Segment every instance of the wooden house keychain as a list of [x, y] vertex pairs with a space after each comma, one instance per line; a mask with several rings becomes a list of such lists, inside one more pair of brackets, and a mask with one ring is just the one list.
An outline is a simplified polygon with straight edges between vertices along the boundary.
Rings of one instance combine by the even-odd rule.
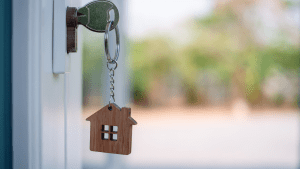
[[[131, 116], [131, 108], [127, 108], [125, 107], [121, 108], [115, 103], [114, 92], [114, 72], [118, 65], [117, 61], [119, 56], [120, 45], [118, 25], [114, 25], [114, 21], [108, 21], [105, 31], [104, 41], [105, 47], [105, 51], [107, 58], [107, 67], [109, 71], [110, 81], [110, 97], [109, 104], [105, 106], [86, 119], [88, 122], [89, 120], [91, 124], [90, 131], [90, 150], [93, 151], [109, 153], [120, 154], [127, 155], [131, 153], [132, 137], [132, 125], [136, 125], [137, 123]], [[110, 57], [108, 43], [108, 32], [113, 27], [115, 27], [116, 37], [116, 47], [115, 56], [113, 59]]]
[[[90, 135], [90, 150], [93, 151], [109, 153], [122, 154], [127, 155], [131, 153], [132, 135], [132, 125], [136, 125], [137, 123], [131, 116], [131, 109], [126, 107], [120, 108], [115, 104], [114, 91], [114, 72], [118, 66], [117, 61], [119, 56], [120, 44], [118, 25], [119, 19], [119, 12], [116, 6], [112, 2], [105, 0], [95, 0], [78, 9], [75, 7], [67, 7], [66, 15], [67, 37], [67, 52], [72, 53], [77, 52], [77, 28], [79, 24], [94, 32], [105, 32], [104, 40], [105, 46], [105, 51], [107, 58], [107, 68], [109, 69], [110, 83], [110, 97], [109, 104], [104, 107], [86, 119], [86, 120], [91, 122]], [[108, 43], [108, 33], [115, 28], [116, 36], [116, 49], [114, 58], [110, 58]], [[114, 15], [114, 20], [110, 16], [110, 12], [112, 11]]]

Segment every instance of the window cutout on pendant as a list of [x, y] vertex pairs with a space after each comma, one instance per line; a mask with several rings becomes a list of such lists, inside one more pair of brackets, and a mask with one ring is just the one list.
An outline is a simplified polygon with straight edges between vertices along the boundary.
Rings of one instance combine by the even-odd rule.
[[109, 138], [109, 134], [107, 133], [102, 133], [101, 136], [102, 140], [108, 140]]
[[108, 133], [109, 129], [109, 126], [107, 125], [102, 125], [102, 131], [107, 131]]
[[117, 141], [117, 134], [110, 134], [110, 140], [115, 141]]
[[118, 126], [111, 126], [111, 132], [117, 133], [118, 131]]

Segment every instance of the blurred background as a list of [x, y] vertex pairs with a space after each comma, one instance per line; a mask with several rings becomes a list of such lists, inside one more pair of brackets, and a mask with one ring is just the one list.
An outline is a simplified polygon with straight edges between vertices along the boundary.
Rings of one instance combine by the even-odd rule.
[[[108, 74], [103, 46], [103, 34], [92, 33], [86, 29], [83, 30], [83, 137], [83, 168], [134, 168], [138, 169], [149, 168], [183, 168], [299, 168], [299, 111], [297, 106], [299, 102], [300, 42], [300, 0], [150, 0], [124, 0], [115, 4], [120, 8], [121, 46], [122, 53], [116, 73], [116, 103], [121, 107], [126, 106], [132, 108], [132, 116], [139, 124], [133, 127], [132, 153], [128, 156], [89, 152], [89, 131], [90, 123], [85, 121], [87, 117], [108, 103]], [[82, 0], [82, 5], [88, 4], [89, 0]]]

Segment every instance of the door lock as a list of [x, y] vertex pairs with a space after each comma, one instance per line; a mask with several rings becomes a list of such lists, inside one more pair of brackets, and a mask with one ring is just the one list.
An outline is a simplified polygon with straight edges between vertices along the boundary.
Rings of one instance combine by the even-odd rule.
[[114, 19], [110, 28], [110, 30], [114, 30], [117, 25], [119, 21], [119, 12], [117, 8], [113, 3], [109, 1], [98, 0], [90, 3], [81, 8], [77, 9], [76, 7], [67, 7], [66, 15], [67, 37], [67, 53], [72, 53], [77, 52], [77, 31], [78, 25], [82, 25], [86, 27], [88, 29], [95, 32], [105, 32], [106, 27], [108, 22], [111, 21], [110, 11], [113, 10], [114, 12]]

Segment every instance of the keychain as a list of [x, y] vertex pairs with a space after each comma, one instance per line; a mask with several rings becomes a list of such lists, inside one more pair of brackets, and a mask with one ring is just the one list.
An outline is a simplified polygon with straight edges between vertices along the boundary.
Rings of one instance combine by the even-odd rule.
[[[115, 103], [114, 86], [114, 74], [116, 69], [118, 65], [117, 61], [119, 56], [120, 45], [118, 25], [114, 25], [114, 21], [108, 21], [105, 31], [104, 41], [105, 47], [105, 51], [107, 58], [107, 67], [109, 71], [110, 81], [110, 95], [109, 104], [105, 106], [86, 119], [88, 122], [89, 120], [91, 124], [90, 131], [90, 150], [93, 151], [109, 153], [120, 154], [127, 155], [131, 153], [132, 137], [132, 125], [137, 125], [137, 123], [131, 116], [131, 108], [127, 108], [125, 107], [121, 108]], [[115, 56], [112, 60], [109, 53], [108, 33], [114, 26], [116, 34], [116, 47]]]
[[[131, 108], [127, 108], [125, 107], [121, 108], [115, 103], [114, 90], [114, 74], [118, 65], [117, 61], [119, 56], [120, 44], [120, 37], [118, 27], [117, 25], [119, 21], [119, 13], [117, 7], [112, 2], [105, 0], [96, 0], [78, 9], [75, 7], [67, 7], [66, 15], [67, 37], [67, 53], [72, 53], [77, 52], [77, 29], [78, 25], [82, 25], [94, 32], [105, 32], [104, 41], [105, 47], [105, 51], [107, 58], [107, 67], [109, 71], [110, 81], [110, 95], [109, 104], [104, 107], [86, 119], [86, 120], [91, 122], [90, 135], [90, 150], [93, 151], [109, 153], [122, 154], [127, 155], [131, 153], [132, 135], [132, 125], [136, 125], [137, 123], [131, 116]], [[116, 36], [116, 49], [114, 58], [111, 58], [109, 52], [108, 33], [115, 28]], [[112, 9], [115, 17], [112, 21], [109, 14]]]

